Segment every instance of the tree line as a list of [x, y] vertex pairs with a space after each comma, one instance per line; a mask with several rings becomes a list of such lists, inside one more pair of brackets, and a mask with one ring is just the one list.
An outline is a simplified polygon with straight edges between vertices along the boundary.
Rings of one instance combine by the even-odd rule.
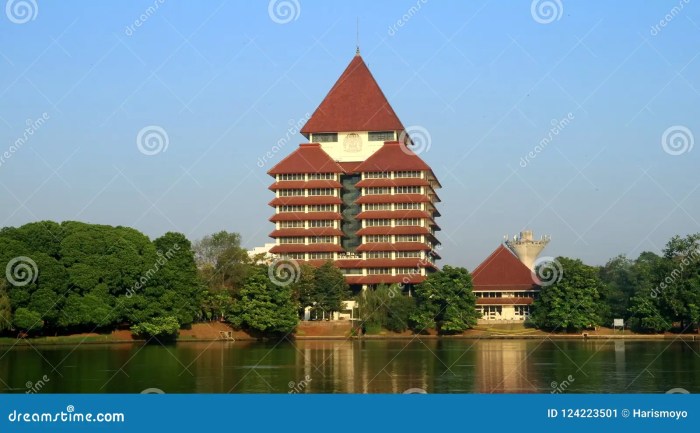
[[[133, 228], [80, 223], [44, 221], [0, 229], [0, 262], [7, 265], [0, 283], [0, 334], [60, 335], [84, 332], [108, 332], [115, 329], [131, 329], [135, 335], [160, 339], [173, 338], [179, 329], [197, 322], [219, 320], [258, 335], [285, 335], [292, 332], [307, 309], [313, 319], [324, 320], [343, 308], [343, 301], [353, 297], [341, 271], [330, 262], [316, 268], [292, 261], [263, 262], [263, 257], [250, 257], [237, 233], [220, 231], [192, 243], [181, 233], [169, 232], [153, 240]], [[563, 257], [556, 258], [555, 279], [544, 282], [528, 323], [549, 331], [575, 331], [601, 325], [611, 326], [614, 318], [622, 318], [637, 332], [684, 331], [696, 327], [700, 317], [700, 234], [672, 238], [660, 255], [646, 251], [634, 260], [618, 255], [603, 266], [588, 266], [579, 260]], [[374, 332], [382, 328], [397, 332], [437, 330], [441, 334], [457, 334], [475, 326], [479, 317], [469, 272], [463, 267], [445, 266], [411, 289], [411, 297], [404, 286], [382, 286], [355, 295], [364, 331]]]

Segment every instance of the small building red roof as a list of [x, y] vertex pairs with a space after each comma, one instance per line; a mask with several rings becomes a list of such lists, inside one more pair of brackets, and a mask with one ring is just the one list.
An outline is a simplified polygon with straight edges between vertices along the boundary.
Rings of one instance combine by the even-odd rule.
[[421, 171], [425, 170], [430, 171], [430, 167], [417, 155], [403, 144], [397, 141], [387, 142], [357, 167], [356, 170], [363, 172], [390, 171], [407, 171], [412, 170]]
[[526, 266], [507, 248], [501, 243], [487, 259], [474, 269], [472, 276], [473, 288], [476, 291], [521, 290], [536, 288], [538, 281], [533, 272]]
[[306, 144], [302, 144], [293, 152], [267, 172], [273, 176], [277, 174], [322, 173], [343, 173], [344, 171], [322, 148], [320, 144], [316, 143], [310, 143]]
[[403, 131], [404, 128], [361, 56], [356, 55], [307, 122], [300, 132], [308, 137], [310, 133], [325, 132], [382, 131]]

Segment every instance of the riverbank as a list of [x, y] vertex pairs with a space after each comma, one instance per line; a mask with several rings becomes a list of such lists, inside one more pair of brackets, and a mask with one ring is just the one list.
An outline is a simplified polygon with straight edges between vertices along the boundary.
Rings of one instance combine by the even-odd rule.
[[[655, 334], [637, 334], [628, 330], [622, 331], [605, 328], [577, 333], [550, 333], [530, 328], [526, 328], [521, 324], [478, 326], [458, 335], [439, 336], [432, 330], [424, 334], [416, 335], [409, 331], [398, 333], [387, 331], [361, 336], [354, 336], [349, 322], [301, 322], [293, 336], [295, 340], [339, 340], [352, 339], [375, 340], [447, 339], [492, 339], [515, 340], [661, 340], [700, 341], [700, 334], [677, 334], [673, 333]], [[46, 336], [22, 339], [8, 338], [0, 338], [0, 347], [14, 346], [104, 344], [125, 344], [142, 343], [146, 340], [136, 338], [127, 330], [117, 330], [107, 334], [90, 333], [61, 336]], [[195, 324], [189, 329], [181, 329], [176, 342], [249, 341], [256, 341], [260, 339], [241, 330], [235, 330], [225, 323], [213, 322]]]

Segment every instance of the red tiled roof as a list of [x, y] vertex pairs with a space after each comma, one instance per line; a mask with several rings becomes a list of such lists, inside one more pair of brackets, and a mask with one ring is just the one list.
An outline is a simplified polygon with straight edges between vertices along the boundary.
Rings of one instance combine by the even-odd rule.
[[367, 195], [359, 197], [356, 201], [357, 204], [372, 203], [413, 203], [430, 202], [430, 198], [422, 194], [396, 194], [392, 195], [388, 194], [383, 194], [379, 195]]
[[[354, 259], [334, 260], [333, 262], [336, 267], [344, 269], [379, 268], [384, 267], [393, 268], [397, 267], [404, 268], [436, 268], [435, 264], [416, 258], [405, 258], [401, 259]], [[328, 260], [309, 260], [302, 262], [315, 266], [319, 266], [325, 263]]]
[[331, 180], [311, 180], [309, 181], [281, 181], [273, 183], [269, 188], [269, 189], [274, 191], [280, 189], [290, 189], [323, 188], [334, 188], [338, 189], [341, 188], [341, 184], [337, 181]]
[[375, 227], [366, 227], [360, 229], [355, 233], [360, 236], [367, 235], [400, 235], [404, 234], [427, 235], [431, 235], [430, 231], [427, 227], [405, 226], [392, 227], [380, 226]]
[[428, 251], [432, 248], [426, 244], [419, 242], [397, 242], [395, 243], [376, 243], [362, 244], [355, 250], [359, 252], [366, 251]]
[[342, 202], [340, 198], [336, 196], [310, 196], [306, 197], [302, 196], [290, 196], [286, 197], [277, 197], [268, 203], [270, 206], [289, 205], [303, 205], [326, 204], [341, 204]]
[[427, 277], [420, 275], [398, 275], [394, 276], [390, 275], [380, 275], [356, 276], [346, 275], [346, 281], [350, 284], [385, 284], [402, 283], [406, 284], [409, 283], [416, 284], [424, 281]]
[[310, 143], [308, 144], [302, 144], [293, 152], [268, 171], [269, 175], [284, 174], [313, 173], [343, 173], [343, 169], [324, 151], [318, 143]]
[[361, 57], [356, 55], [308, 121], [301, 130], [302, 134], [306, 135], [317, 132], [363, 131], [404, 131], [403, 126]]
[[362, 179], [354, 186], [359, 187], [371, 187], [394, 186], [428, 186], [430, 185], [428, 181], [424, 179], [416, 178], [397, 178], [393, 179], [384, 178], [380, 179]]
[[529, 289], [536, 285], [537, 280], [535, 276], [511, 251], [501, 244], [493, 253], [472, 272], [473, 290], [492, 291], [502, 289]]
[[425, 218], [432, 219], [432, 215], [428, 212], [420, 210], [395, 210], [393, 211], [368, 211], [360, 212], [355, 218], [359, 220], [364, 219], [390, 219], [419, 218]]
[[533, 298], [525, 298], [527, 297], [519, 298], [484, 298], [476, 297], [476, 305], [529, 305], [533, 303]]
[[345, 172], [346, 173], [357, 173], [356, 167], [360, 164], [362, 163], [360, 162], [338, 162], [338, 164]]
[[275, 230], [268, 235], [271, 237], [296, 236], [342, 236], [343, 232], [339, 229], [330, 227], [325, 227], [321, 228], [311, 228], [307, 229], [303, 228], [287, 228], [279, 229]]
[[308, 245], [300, 244], [284, 244], [280, 245], [276, 245], [270, 249], [270, 253], [304, 252], [344, 252], [343, 248], [339, 245], [335, 244], [312, 244]]
[[268, 220], [272, 222], [285, 221], [292, 221], [321, 220], [341, 220], [342, 218], [339, 213], [331, 212], [286, 212], [282, 213], [276, 214]]
[[391, 142], [386, 142], [380, 149], [375, 152], [355, 169], [364, 172], [380, 171], [423, 170], [430, 170], [430, 168], [419, 156], [414, 153], [403, 144], [396, 141]]

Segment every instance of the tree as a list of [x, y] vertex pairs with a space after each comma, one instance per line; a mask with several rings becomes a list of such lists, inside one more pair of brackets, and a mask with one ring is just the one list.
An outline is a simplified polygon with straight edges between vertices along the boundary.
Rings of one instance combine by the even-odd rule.
[[418, 309], [411, 317], [414, 327], [422, 331], [428, 328], [436, 327], [439, 333], [446, 334], [460, 333], [476, 325], [479, 316], [475, 308], [476, 298], [472, 291], [472, 281], [469, 272], [464, 268], [445, 265], [442, 269], [429, 275], [425, 281], [417, 285], [415, 290]]
[[314, 277], [314, 292], [312, 297], [315, 307], [320, 309], [325, 313], [330, 314], [341, 309], [343, 300], [346, 300], [349, 296], [348, 286], [342, 273], [331, 261], [328, 261], [315, 270]]
[[415, 299], [402, 294], [400, 286], [396, 285], [388, 286], [381, 283], [376, 289], [364, 291], [359, 298], [361, 318], [363, 323], [369, 328], [375, 328], [382, 327], [388, 330], [396, 332], [402, 332], [409, 328], [409, 323], [411, 315], [415, 313]]
[[303, 264], [299, 266], [299, 272], [298, 279], [291, 284], [292, 296], [297, 303], [301, 313], [304, 308], [313, 306], [315, 300], [314, 296], [316, 291], [315, 268], [307, 264]]
[[26, 308], [18, 308], [14, 314], [14, 324], [15, 328], [25, 331], [30, 332], [39, 330], [43, 328], [44, 323], [41, 317], [40, 313], [30, 310]]
[[533, 304], [532, 323], [539, 328], [551, 330], [560, 330], [575, 331], [599, 325], [602, 319], [599, 314], [601, 310], [600, 292], [604, 288], [596, 268], [586, 265], [578, 259], [560, 257], [555, 260], [561, 267], [561, 278], [550, 285], [543, 287], [540, 293], [540, 297]]
[[268, 277], [266, 267], [254, 267], [248, 274], [242, 288], [235, 294], [232, 309], [229, 320], [235, 327], [259, 332], [265, 335], [277, 335], [291, 333], [298, 323], [298, 318], [295, 304], [292, 299], [290, 286], [277, 286]]
[[11, 304], [10, 299], [5, 289], [7, 284], [3, 279], [0, 283], [0, 331], [12, 330], [12, 321], [13, 323]]
[[179, 329], [179, 324], [176, 317], [170, 316], [165, 316], [163, 317], [154, 317], [145, 322], [139, 323], [131, 327], [132, 333], [138, 337], [145, 338], [149, 340], [154, 339], [159, 342], [174, 340], [177, 336]]

